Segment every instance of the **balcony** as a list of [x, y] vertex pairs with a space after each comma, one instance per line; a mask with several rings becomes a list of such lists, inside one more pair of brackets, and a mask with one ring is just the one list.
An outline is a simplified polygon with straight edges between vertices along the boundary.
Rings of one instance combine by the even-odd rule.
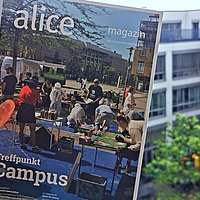
[[200, 40], [200, 30], [192, 29], [184, 29], [182, 30], [162, 30], [161, 33], [160, 43], [179, 42], [188, 41], [196, 41]]

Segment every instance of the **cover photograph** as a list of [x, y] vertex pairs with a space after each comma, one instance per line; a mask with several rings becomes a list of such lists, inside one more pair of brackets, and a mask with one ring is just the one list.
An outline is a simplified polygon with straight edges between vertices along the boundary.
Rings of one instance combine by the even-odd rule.
[[58, 0], [0, 0], [0, 7], [0, 164], [0, 199], [10, 199], [65, 200], [69, 199], [114, 200], [119, 200], [137, 199], [137, 195], [149, 113], [158, 47], [161, 27], [162, 12], [84, 1]]

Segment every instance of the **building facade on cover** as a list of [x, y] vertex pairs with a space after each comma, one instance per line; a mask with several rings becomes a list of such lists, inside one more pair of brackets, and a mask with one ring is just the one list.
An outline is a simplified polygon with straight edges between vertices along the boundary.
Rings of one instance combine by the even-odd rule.
[[153, 149], [154, 147], [153, 142], [161, 137], [161, 133], [165, 128], [167, 122], [174, 122], [176, 113], [180, 113], [187, 116], [195, 116], [200, 117], [200, 44], [200, 10], [195, 10], [193, 11], [180, 11], [164, 12], [160, 42], [158, 54], [157, 63], [154, 86], [153, 87], [153, 93], [151, 105], [150, 119], [148, 125], [148, 129], [145, 154], [144, 159], [145, 164], [153, 159]]
[[[79, 40], [69, 39], [68, 43], [67, 43], [66, 47], [48, 47], [42, 43], [38, 45], [31, 49], [29, 49], [26, 47], [19, 52], [18, 56], [23, 57], [29, 59], [34, 59], [38, 61], [42, 61], [66, 65], [67, 70], [65, 75], [71, 77], [78, 78], [77, 75], [85, 77], [87, 72], [87, 76], [89, 76], [87, 71], [94, 71], [97, 73], [91, 75], [99, 78], [103, 82], [108, 82], [108, 80], [110, 84], [114, 84], [117, 82], [118, 76], [123, 76], [126, 72], [127, 60], [123, 58], [121, 54], [120, 54], [115, 51], [108, 50], [88, 42], [83, 42]], [[0, 51], [1, 55], [12, 56], [14, 51], [11, 49], [5, 49], [2, 51]], [[106, 72], [112, 68], [112, 81], [110, 81], [110, 77], [106, 76]], [[92, 80], [93, 77], [87, 77]], [[33, 49], [37, 49], [37, 51], [33, 51]], [[95, 70], [90, 70], [93, 69], [95, 68]]]
[[155, 46], [156, 36], [156, 29], [158, 22], [158, 17], [157, 15], [153, 15], [149, 17], [151, 21], [141, 21], [139, 29], [140, 33], [140, 37], [138, 38], [136, 50], [135, 48], [134, 52], [134, 56], [131, 73], [135, 78], [135, 87], [137, 91], [144, 92], [148, 91], [149, 87], [152, 65], [153, 55]]

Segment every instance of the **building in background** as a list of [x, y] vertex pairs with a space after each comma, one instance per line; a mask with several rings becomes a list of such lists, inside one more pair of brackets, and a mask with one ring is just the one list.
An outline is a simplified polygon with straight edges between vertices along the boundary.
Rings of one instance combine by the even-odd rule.
[[150, 21], [141, 21], [139, 29], [139, 33], [140, 33], [138, 38], [136, 50], [135, 48], [134, 52], [134, 56], [131, 73], [135, 78], [135, 88], [137, 91], [144, 92], [148, 92], [149, 88], [151, 73], [154, 52], [155, 46], [156, 37], [158, 22], [158, 15], [153, 15], [151, 16], [150, 17]]
[[[75, 39], [70, 39], [62, 43], [62, 39], [58, 40], [52, 37], [51, 40], [53, 41], [52, 44], [57, 44], [54, 46], [50, 45], [48, 46], [44, 43], [40, 43], [32, 44], [31, 48], [28, 49], [28, 46], [22, 47], [18, 53], [18, 57], [22, 57], [28, 59], [39, 61], [43, 61], [54, 64], [60, 64], [66, 66], [66, 72], [64, 75], [68, 78], [76, 79], [80, 77], [86, 77], [90, 81], [97, 77], [101, 82], [113, 85], [117, 85], [118, 80], [119, 76], [121, 77], [125, 77], [126, 75], [127, 60], [123, 58], [121, 54], [120, 54], [115, 51], [108, 50], [100, 46], [79, 40]], [[5, 56], [13, 56], [13, 49], [9, 48], [4, 48], [6, 49], [0, 50], [0, 55]], [[123, 85], [125, 81], [124, 78], [122, 79]]]
[[166, 123], [168, 122], [172, 123], [175, 119], [175, 114], [180, 113], [187, 116], [196, 116], [200, 119], [200, 10], [195, 10], [193, 11], [178, 11], [164, 12], [160, 43], [159, 47], [155, 80], [153, 88], [153, 92], [150, 115], [150, 119], [148, 125], [148, 129], [145, 152], [144, 159], [144, 164], [152, 160], [153, 158], [154, 141], [164, 136], [160, 133], [166, 128]]

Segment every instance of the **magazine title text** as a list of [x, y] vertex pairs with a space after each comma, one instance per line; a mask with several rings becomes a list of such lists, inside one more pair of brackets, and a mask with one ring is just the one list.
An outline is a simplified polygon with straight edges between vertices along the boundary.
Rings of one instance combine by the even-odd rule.
[[[20, 10], [16, 11], [16, 12], [18, 16], [14, 21], [14, 26], [19, 29], [29, 29], [28, 24], [31, 24], [30, 28], [35, 31], [37, 30], [36, 25], [36, 21], [39, 20], [39, 24], [38, 29], [40, 32], [44, 30], [44, 27], [46, 27], [46, 30], [51, 33], [57, 33], [60, 31], [64, 35], [68, 36], [72, 34], [73, 33], [69, 31], [68, 28], [74, 28], [74, 20], [70, 17], [63, 17], [59, 22], [59, 16], [57, 15], [51, 15], [46, 18], [45, 15], [46, 7], [42, 5], [40, 9], [41, 11], [38, 18], [37, 17], [38, 7], [35, 3], [35, 5], [33, 5], [33, 9], [31, 23], [29, 23], [30, 17], [28, 11], [24, 10]], [[54, 24], [57, 23], [57, 25]], [[54, 26], [52, 25], [53, 23], [54, 25]]]

